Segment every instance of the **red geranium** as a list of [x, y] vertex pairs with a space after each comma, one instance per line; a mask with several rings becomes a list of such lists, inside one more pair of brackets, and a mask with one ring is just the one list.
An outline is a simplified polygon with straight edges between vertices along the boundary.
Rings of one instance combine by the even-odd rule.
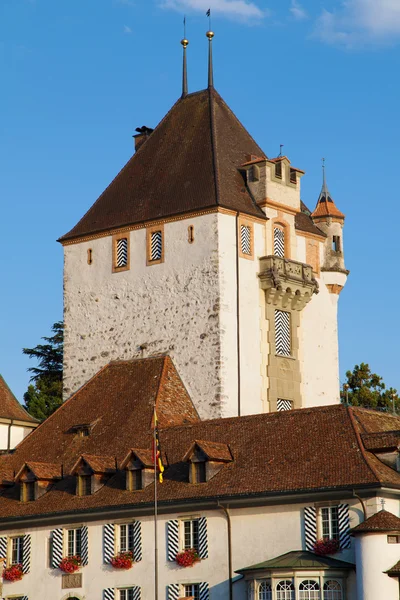
[[324, 538], [316, 541], [313, 547], [314, 554], [323, 555], [327, 555], [334, 554], [340, 550], [340, 544], [339, 540], [335, 539]]
[[132, 568], [133, 564], [133, 554], [130, 550], [129, 552], [122, 552], [112, 558], [110, 562], [114, 568], [121, 569], [128, 569]]
[[195, 563], [200, 561], [200, 558], [196, 549], [187, 549], [177, 555], [175, 560], [179, 566], [184, 567], [192, 567]]
[[12, 582], [17, 581], [22, 579], [23, 575], [22, 565], [20, 564], [16, 564], [18, 565], [13, 565], [4, 569], [3, 574], [3, 579], [7, 580]]
[[59, 569], [66, 573], [71, 574], [75, 572], [80, 568], [81, 564], [81, 557], [77, 555], [70, 557], [63, 558], [59, 565]]

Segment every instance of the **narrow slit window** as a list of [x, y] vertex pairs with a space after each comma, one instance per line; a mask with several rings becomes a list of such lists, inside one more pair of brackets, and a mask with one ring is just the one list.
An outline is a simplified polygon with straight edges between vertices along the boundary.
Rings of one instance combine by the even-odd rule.
[[162, 236], [162, 231], [158, 230], [151, 233], [150, 250], [150, 261], [162, 261], [162, 245], [163, 241]]
[[93, 253], [91, 248], [90, 247], [87, 251], [87, 261], [88, 265], [91, 265], [93, 261]]
[[192, 225], [188, 227], [188, 241], [191, 245], [194, 241], [194, 225], [193, 227]]
[[251, 240], [251, 230], [250, 226], [242, 224], [240, 228], [240, 236], [241, 250], [242, 254], [248, 255], [249, 257], [252, 253]]
[[279, 227], [274, 227], [274, 255], [283, 258], [285, 257], [285, 232], [283, 228]]
[[116, 268], [126, 267], [128, 264], [128, 242], [127, 238], [121, 238], [117, 240], [116, 247]]
[[333, 236], [332, 243], [332, 250], [335, 252], [340, 252], [341, 250], [340, 240], [340, 236]]
[[277, 355], [286, 356], [291, 356], [291, 316], [288, 312], [279, 310], [275, 310], [275, 347]]

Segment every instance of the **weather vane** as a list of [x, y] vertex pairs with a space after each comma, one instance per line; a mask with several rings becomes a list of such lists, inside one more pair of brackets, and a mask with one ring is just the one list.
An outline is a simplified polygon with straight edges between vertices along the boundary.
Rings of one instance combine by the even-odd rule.
[[209, 8], [206, 13], [206, 15], [209, 19], [209, 29], [211, 32], [211, 8]]

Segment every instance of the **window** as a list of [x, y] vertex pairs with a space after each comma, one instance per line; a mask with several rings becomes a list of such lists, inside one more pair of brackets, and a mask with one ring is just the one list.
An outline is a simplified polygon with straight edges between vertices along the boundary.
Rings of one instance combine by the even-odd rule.
[[251, 183], [258, 182], [260, 178], [260, 170], [258, 166], [256, 165], [252, 165], [247, 171], [247, 179], [248, 183]]
[[300, 583], [299, 588], [299, 600], [320, 600], [320, 596], [319, 585], [317, 581], [311, 580], [305, 580]]
[[281, 179], [282, 179], [282, 163], [283, 162], [279, 161], [275, 164], [275, 177]]
[[281, 399], [278, 398], [277, 401], [277, 411], [283, 411], [292, 410], [293, 408], [293, 402], [289, 400]]
[[119, 526], [119, 552], [133, 552], [134, 548], [134, 533], [133, 524], [124, 524]]
[[198, 551], [199, 547], [199, 522], [198, 518], [193, 520], [188, 520], [183, 522], [184, 530], [184, 550], [193, 548]]
[[87, 261], [88, 265], [91, 265], [93, 261], [93, 253], [91, 248], [90, 247], [87, 251]]
[[290, 313], [283, 311], [279, 310], [275, 310], [275, 348], [276, 354], [283, 356], [291, 356], [291, 318]]
[[23, 558], [23, 536], [11, 538], [11, 557], [10, 564], [15, 565], [22, 564]]
[[148, 228], [146, 232], [147, 240], [147, 265], [150, 265], [162, 263], [164, 260], [164, 248], [163, 229], [162, 226]]
[[92, 491], [92, 476], [90, 475], [81, 475], [79, 476], [78, 477], [78, 495], [81, 496], [86, 496], [91, 495]]
[[390, 544], [395, 544], [400, 543], [400, 535], [388, 535], [387, 538], [387, 542]]
[[191, 245], [194, 241], [194, 225], [193, 227], [192, 225], [188, 227], [188, 241]]
[[272, 600], [272, 589], [270, 583], [266, 582], [262, 582], [259, 586], [258, 593], [258, 600]]
[[128, 489], [131, 491], [135, 491], [143, 489], [143, 484], [142, 469], [140, 468], [136, 469], [127, 471], [128, 477]]
[[297, 183], [297, 173], [295, 169], [290, 168], [290, 183], [295, 184]]
[[285, 257], [285, 232], [283, 228], [281, 227], [274, 227], [274, 255], [283, 258]]
[[207, 462], [204, 461], [200, 462], [196, 462], [192, 463], [192, 482], [195, 483], [202, 483], [206, 482], [206, 463]]
[[241, 251], [242, 253], [247, 255], [251, 255], [251, 229], [249, 226], [245, 225], [241, 225], [240, 230], [240, 237]]
[[113, 235], [113, 272], [117, 272], [129, 269], [129, 239], [126, 234], [124, 235]]
[[335, 252], [340, 252], [341, 250], [340, 240], [340, 236], [336, 236], [334, 235], [332, 239], [332, 250]]
[[331, 507], [327, 507], [321, 508], [322, 526], [322, 537], [326, 538], [339, 540], [339, 527], [338, 506], [333, 506]]
[[26, 482], [22, 484], [22, 500], [23, 502], [27, 502], [34, 501], [35, 499], [36, 485], [34, 481], [32, 482]]
[[119, 600], [134, 600], [134, 589], [132, 588], [125, 588], [127, 589], [123, 589], [119, 590]]
[[195, 600], [199, 600], [199, 584], [187, 584], [185, 585], [184, 586], [184, 593], [185, 597], [193, 597], [194, 599]]
[[277, 583], [276, 589], [276, 600], [295, 600], [295, 595], [294, 586], [291, 580], [284, 580]]
[[342, 588], [339, 582], [334, 580], [329, 580], [324, 583], [323, 590], [323, 600], [343, 600]]
[[76, 529], [71, 529], [67, 531], [67, 557], [77, 556], [81, 556], [82, 543], [82, 531], [81, 527]]

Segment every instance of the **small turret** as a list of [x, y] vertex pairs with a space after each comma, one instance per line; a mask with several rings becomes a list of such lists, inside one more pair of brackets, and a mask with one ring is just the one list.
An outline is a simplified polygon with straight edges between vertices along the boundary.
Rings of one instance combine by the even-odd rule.
[[[343, 242], [343, 229], [345, 216], [337, 207], [327, 187], [325, 171], [325, 165], [323, 159], [323, 182], [322, 187], [315, 210], [311, 215], [315, 224], [327, 235], [324, 250], [324, 255], [321, 272], [332, 273], [332, 277], [325, 277], [327, 286], [331, 293], [339, 294], [345, 283], [349, 272], [345, 269]], [[340, 274], [339, 278], [333, 274]]]

